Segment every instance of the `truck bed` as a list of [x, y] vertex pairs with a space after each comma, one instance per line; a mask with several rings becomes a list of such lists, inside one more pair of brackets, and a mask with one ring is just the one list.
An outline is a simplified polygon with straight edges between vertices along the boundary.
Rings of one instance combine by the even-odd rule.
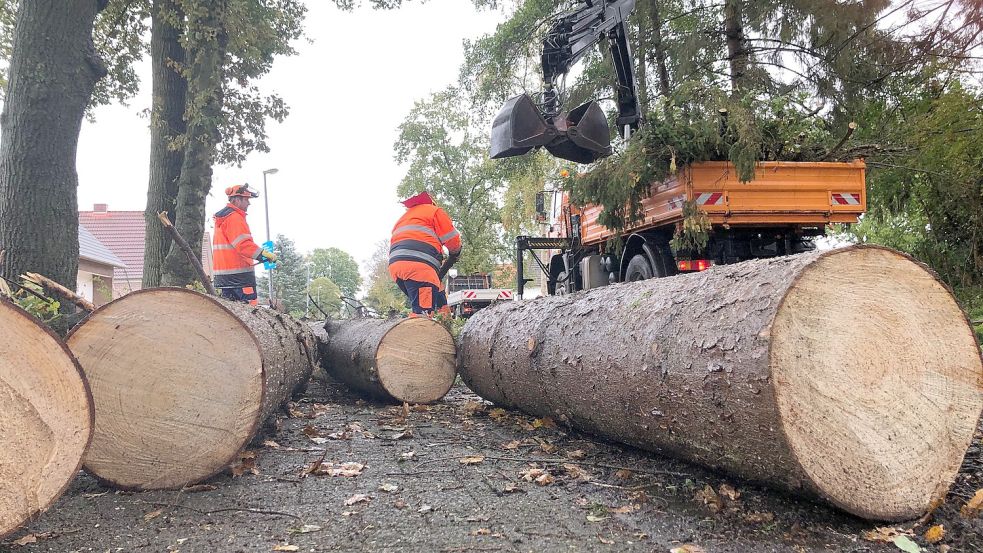
[[[761, 226], [794, 224], [807, 225], [823, 225], [831, 223], [855, 223], [866, 208], [865, 164], [861, 159], [850, 162], [762, 162], [757, 164], [754, 179], [746, 184], [738, 180], [735, 166], [729, 162], [701, 162], [685, 167], [674, 177], [662, 183], [653, 184], [650, 195], [642, 201], [643, 219], [625, 232], [636, 232], [681, 221], [684, 201], [695, 200], [715, 225]], [[608, 239], [613, 233], [596, 222], [601, 210], [601, 206], [587, 206], [582, 211], [582, 243], [586, 245], [598, 244]]]

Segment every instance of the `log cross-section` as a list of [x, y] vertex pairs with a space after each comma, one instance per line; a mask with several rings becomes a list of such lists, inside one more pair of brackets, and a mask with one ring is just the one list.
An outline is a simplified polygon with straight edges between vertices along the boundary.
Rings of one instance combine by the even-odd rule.
[[587, 432], [724, 471], [750, 480], [822, 498], [849, 512], [871, 519], [901, 520], [919, 517], [946, 493], [971, 442], [983, 404], [983, 360], [970, 324], [948, 290], [929, 269], [900, 253], [877, 247], [850, 248], [721, 266], [702, 273], [611, 286], [584, 293], [492, 306], [473, 315], [461, 333], [461, 376], [474, 391], [493, 402], [561, 420]]
[[0, 538], [4, 537], [49, 507], [65, 490], [80, 468], [84, 451], [92, 437], [93, 421], [92, 398], [86, 381], [76, 361], [64, 343], [28, 314], [5, 299], [0, 299]]
[[138, 291], [98, 308], [73, 330], [67, 341], [92, 385], [96, 418], [94, 438], [84, 460], [85, 469], [103, 481], [120, 488], [137, 490], [178, 488], [208, 478], [224, 469], [250, 440], [264, 421], [308, 380], [316, 360], [316, 344], [309, 328], [287, 315], [179, 288], [157, 288]]

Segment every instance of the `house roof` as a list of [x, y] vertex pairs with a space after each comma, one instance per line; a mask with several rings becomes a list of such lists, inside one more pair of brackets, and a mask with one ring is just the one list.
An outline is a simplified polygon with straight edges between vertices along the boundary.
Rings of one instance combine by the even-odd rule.
[[122, 268], [126, 265], [89, 231], [83, 226], [79, 224], [79, 254], [80, 258], [97, 263], [111, 266], [115, 268]]
[[[125, 268], [120, 266], [114, 270], [114, 280], [126, 280], [137, 283], [142, 280], [145, 246], [145, 223], [143, 211], [109, 211], [105, 204], [96, 204], [96, 211], [79, 211], [79, 222], [125, 264]], [[211, 263], [209, 234], [206, 230], [202, 244], [204, 268], [210, 275]]]

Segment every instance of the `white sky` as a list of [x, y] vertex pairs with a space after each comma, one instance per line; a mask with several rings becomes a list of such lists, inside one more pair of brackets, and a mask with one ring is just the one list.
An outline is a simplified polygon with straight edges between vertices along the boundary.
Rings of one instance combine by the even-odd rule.
[[[496, 12], [477, 12], [468, 0], [432, 0], [422, 5], [412, 3], [393, 11], [376, 11], [364, 6], [353, 13], [341, 12], [326, 0], [308, 0], [307, 32], [313, 43], [298, 43], [298, 55], [277, 60], [271, 73], [260, 83], [265, 91], [281, 94], [291, 111], [284, 124], [268, 124], [270, 154], [252, 154], [241, 167], [216, 167], [212, 192], [207, 205], [209, 220], [206, 229], [211, 230], [210, 215], [225, 205], [224, 187], [245, 182], [262, 192], [262, 172], [273, 167], [280, 171], [268, 177], [271, 233], [289, 236], [303, 253], [319, 247], [339, 247], [363, 263], [372, 253], [377, 242], [388, 238], [393, 224], [403, 211], [394, 191], [405, 171], [393, 161], [392, 145], [397, 136], [397, 127], [416, 101], [455, 82], [463, 57], [462, 40], [493, 31], [503, 16]], [[108, 203], [110, 210], [141, 210], [145, 209], [149, 160], [148, 120], [140, 114], [149, 107], [150, 76], [146, 76], [139, 96], [128, 106], [106, 106], [95, 111], [95, 122], [83, 123], [78, 156], [80, 210], [91, 210], [94, 203]], [[266, 239], [262, 197], [253, 201], [248, 217], [254, 236]], [[148, 61], [141, 75], [150, 75]]]

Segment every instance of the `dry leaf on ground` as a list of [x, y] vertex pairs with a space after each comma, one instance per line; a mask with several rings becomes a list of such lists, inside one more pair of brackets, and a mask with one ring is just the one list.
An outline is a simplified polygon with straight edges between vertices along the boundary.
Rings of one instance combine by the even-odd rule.
[[36, 543], [41, 540], [51, 537], [52, 533], [48, 532], [43, 533], [31, 533], [24, 536], [10, 543], [14, 545], [20, 546], [24, 546]]
[[280, 449], [280, 445], [276, 442], [272, 440], [266, 440], [261, 444], [265, 447], [273, 449]]
[[522, 491], [518, 484], [509, 482], [511, 483], [507, 483], [503, 489], [503, 493], [513, 493], [517, 492]]
[[634, 473], [627, 469], [620, 469], [615, 472], [614, 476], [620, 480], [628, 480], [634, 477]]
[[288, 414], [293, 418], [311, 418], [298, 408], [297, 405], [292, 402], [288, 404]]
[[752, 524], [760, 524], [773, 522], [775, 517], [773, 513], [769, 512], [752, 512], [746, 514], [742, 517], [745, 522]]
[[143, 518], [144, 518], [144, 521], [149, 521], [153, 519], [158, 517], [163, 514], [163, 509], [159, 509], [154, 511], [146, 513]]
[[927, 542], [931, 544], [937, 543], [943, 539], [945, 535], [944, 525], [936, 525], [931, 527], [924, 533], [924, 537]]
[[383, 491], [390, 493], [396, 492], [398, 489], [398, 485], [394, 483], [388, 482], [384, 482], [380, 484], [378, 490]]
[[507, 418], [507, 411], [502, 408], [493, 408], [488, 412], [488, 416], [494, 420], [499, 421]]
[[295, 545], [283, 544], [281, 545], [277, 545], [273, 547], [272, 551], [287, 552], [295, 552], [299, 551], [299, 547]]
[[459, 459], [459, 463], [463, 465], [472, 465], [479, 464], [483, 462], [485, 458], [483, 455], [474, 455], [472, 456], [467, 456], [463, 458]]
[[247, 473], [259, 475], [260, 473], [256, 459], [256, 451], [244, 451], [239, 457], [238, 461], [232, 464], [230, 468], [233, 477], [240, 477]]
[[532, 425], [533, 428], [540, 428], [555, 429], [556, 425], [552, 418], [546, 417], [545, 418], [537, 419], [533, 420]]
[[521, 472], [520, 475], [522, 479], [528, 482], [534, 482], [541, 486], [545, 486], [553, 482], [554, 480], [550, 473], [544, 469], [538, 468], [530, 468]]
[[872, 530], [866, 531], [862, 533], [863, 539], [874, 542], [889, 543], [893, 542], [894, 538], [904, 534], [901, 531], [893, 527], [879, 527]]
[[607, 539], [602, 536], [598, 535], [598, 540], [602, 543], [607, 545], [611, 545], [615, 543], [615, 542], [616, 541]]
[[695, 494], [694, 499], [701, 502], [708, 507], [712, 513], [717, 513], [721, 511], [723, 507], [723, 502], [721, 498], [708, 483], [703, 489]]
[[568, 458], [576, 460], [583, 460], [586, 456], [586, 452], [581, 449], [576, 449], [578, 450], [569, 451], [565, 454]]
[[978, 517], [983, 509], [983, 489], [979, 489], [975, 494], [960, 510], [961, 516], [968, 518]]
[[636, 504], [630, 504], [621, 507], [608, 509], [609, 512], [615, 514], [628, 514], [636, 511], [640, 509], [640, 506]]
[[684, 545], [676, 547], [670, 549], [670, 553], [705, 553], [705, 550], [701, 547], [697, 545], [693, 544], [684, 544]]
[[484, 536], [489, 535], [491, 534], [491, 530], [487, 528], [480, 528], [472, 532], [472, 535], [477, 536]]
[[344, 506], [349, 506], [354, 505], [358, 503], [363, 503], [371, 501], [371, 497], [365, 494], [355, 494], [344, 501]]
[[575, 479], [580, 480], [587, 481], [591, 480], [591, 475], [585, 470], [581, 467], [577, 465], [573, 464], [562, 464], [563, 467], [567, 475]]
[[302, 430], [304, 435], [310, 438], [320, 437], [320, 431], [315, 427], [311, 425], [307, 425]]
[[299, 527], [288, 529], [288, 532], [296, 534], [303, 534], [321, 531], [323, 527], [318, 525], [305, 524]]
[[519, 440], [514, 440], [509, 442], [502, 445], [501, 448], [507, 450], [514, 450], [519, 448], [523, 443]]
[[735, 501], [739, 498], [741, 494], [732, 486], [728, 484], [724, 483], [719, 486], [718, 491], [719, 495], [725, 497], [731, 501]]
[[358, 463], [348, 462], [336, 464], [319, 460], [304, 469], [302, 475], [326, 476], [339, 477], [356, 477], [360, 475], [364, 469], [365, 465]]

